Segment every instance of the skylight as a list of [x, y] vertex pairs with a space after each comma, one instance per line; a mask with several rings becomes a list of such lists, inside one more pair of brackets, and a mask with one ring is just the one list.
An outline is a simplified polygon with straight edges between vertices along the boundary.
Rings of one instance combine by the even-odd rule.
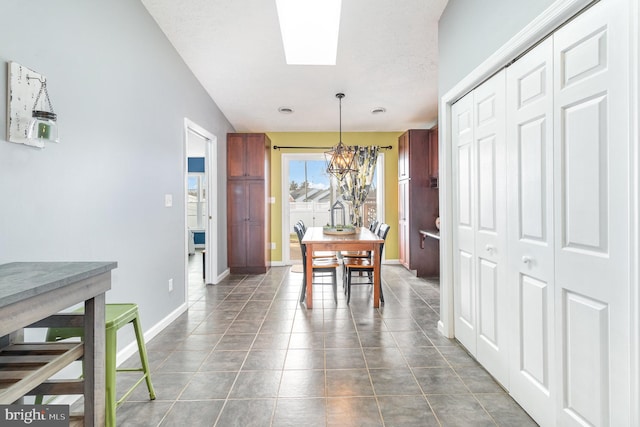
[[336, 65], [337, 48], [341, 7], [341, 0], [276, 0], [278, 14], [287, 64], [294, 65]]

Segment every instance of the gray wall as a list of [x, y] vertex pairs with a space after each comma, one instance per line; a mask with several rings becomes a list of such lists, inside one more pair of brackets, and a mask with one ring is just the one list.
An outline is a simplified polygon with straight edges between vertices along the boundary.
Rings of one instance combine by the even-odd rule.
[[[226, 133], [234, 130], [186, 66], [140, 2], [129, 0], [88, 1], [10, 0], [0, 6], [0, 262], [73, 260], [118, 261], [118, 267], [113, 273], [113, 289], [107, 293], [107, 302], [135, 302], [139, 304], [145, 330], [160, 321], [184, 302], [185, 277], [184, 218], [184, 156], [183, 125], [185, 116], [218, 137], [218, 183], [226, 181]], [[39, 149], [6, 142], [6, 64], [15, 61], [45, 75], [54, 109], [58, 113], [61, 142]], [[218, 265], [221, 273], [226, 269], [226, 189], [221, 184], [218, 193], [219, 219]], [[173, 194], [173, 208], [164, 207], [164, 194]], [[168, 281], [174, 279], [174, 292], [168, 293]]]
[[524, 1], [504, 0], [449, 0], [439, 22], [439, 32], [438, 36], [439, 48], [439, 93], [440, 97], [466, 76], [554, 2], [554, 0], [528, 0]]

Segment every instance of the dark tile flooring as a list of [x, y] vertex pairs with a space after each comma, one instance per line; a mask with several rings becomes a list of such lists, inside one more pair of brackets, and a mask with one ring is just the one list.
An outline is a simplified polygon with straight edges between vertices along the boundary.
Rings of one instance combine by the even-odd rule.
[[[335, 304], [331, 286], [314, 285], [314, 309], [308, 310], [298, 302], [302, 276], [286, 267], [274, 267], [265, 275], [245, 276], [233, 275], [216, 285], [205, 286], [201, 280], [200, 257], [197, 253], [191, 260], [189, 310], [147, 344], [157, 399], [150, 402], [144, 383], [117, 410], [118, 426], [388, 426], [536, 426], [533, 421], [455, 341], [444, 338], [437, 332], [439, 283], [416, 278], [401, 266], [384, 265], [382, 271], [385, 306], [373, 310], [370, 286], [354, 286], [350, 306], [341, 291]], [[118, 389], [123, 390], [134, 380], [130, 373], [118, 376]], [[125, 365], [134, 366], [137, 358], [135, 354]]]

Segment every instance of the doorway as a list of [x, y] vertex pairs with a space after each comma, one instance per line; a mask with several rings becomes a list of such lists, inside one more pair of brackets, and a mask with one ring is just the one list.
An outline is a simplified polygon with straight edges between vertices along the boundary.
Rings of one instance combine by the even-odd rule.
[[184, 226], [185, 234], [185, 284], [185, 292], [188, 293], [190, 281], [196, 279], [189, 276], [189, 257], [199, 257], [195, 261], [202, 264], [203, 274], [202, 279], [197, 278], [205, 284], [214, 284], [218, 282], [218, 264], [217, 259], [218, 249], [216, 245], [218, 233], [217, 204], [217, 192], [218, 180], [216, 172], [217, 156], [217, 137], [186, 118], [184, 125], [185, 151], [185, 222]]
[[[282, 256], [283, 264], [288, 265], [301, 263], [301, 254], [297, 237], [293, 231], [293, 226], [298, 220], [302, 220], [307, 227], [322, 226], [331, 223], [331, 206], [337, 201], [343, 201], [345, 208], [345, 219], [337, 218], [338, 222], [349, 223], [349, 204], [340, 197], [336, 178], [326, 172], [326, 161], [323, 153], [284, 153], [282, 157], [282, 243]], [[383, 221], [384, 210], [383, 185], [384, 155], [380, 153], [377, 160], [376, 169], [372, 186], [364, 206], [364, 226], [366, 227], [375, 219]]]

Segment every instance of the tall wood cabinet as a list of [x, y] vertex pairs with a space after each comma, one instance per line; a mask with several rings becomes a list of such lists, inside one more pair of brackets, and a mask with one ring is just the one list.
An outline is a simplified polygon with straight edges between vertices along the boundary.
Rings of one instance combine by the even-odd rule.
[[270, 251], [268, 247], [270, 236], [270, 224], [268, 203], [269, 185], [269, 156], [270, 140], [266, 135], [261, 133], [228, 133], [227, 138], [227, 213], [228, 235], [228, 263], [231, 273], [252, 274], [265, 273], [270, 265]]
[[435, 239], [424, 240], [419, 230], [436, 232], [435, 221], [439, 214], [437, 179], [437, 130], [417, 129], [405, 132], [399, 138], [398, 166], [399, 236], [399, 259], [402, 265], [411, 270], [416, 270], [418, 276], [433, 277], [439, 275], [439, 242]]

